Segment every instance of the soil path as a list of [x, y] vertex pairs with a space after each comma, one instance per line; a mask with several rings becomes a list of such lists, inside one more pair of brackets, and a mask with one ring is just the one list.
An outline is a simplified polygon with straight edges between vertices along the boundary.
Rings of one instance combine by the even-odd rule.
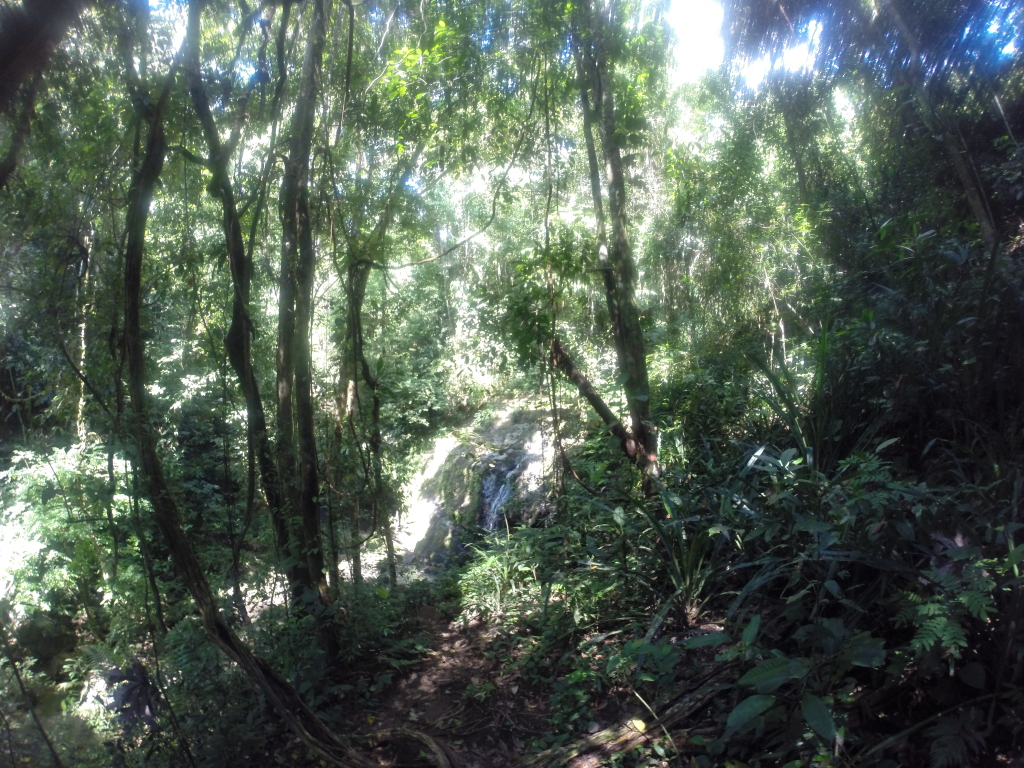
[[[502, 669], [488, 648], [494, 631], [481, 624], [464, 627], [456, 622], [449, 623], [429, 607], [420, 609], [420, 615], [432, 640], [430, 653], [385, 692], [368, 730], [410, 728], [424, 732], [438, 740], [460, 768], [511, 768], [518, 765], [522, 755], [529, 752], [530, 742], [546, 732], [545, 700], [531, 696], [516, 674]], [[396, 753], [392, 750], [381, 750], [376, 756], [386, 766], [426, 763], [417, 758], [418, 748], [411, 753]]]

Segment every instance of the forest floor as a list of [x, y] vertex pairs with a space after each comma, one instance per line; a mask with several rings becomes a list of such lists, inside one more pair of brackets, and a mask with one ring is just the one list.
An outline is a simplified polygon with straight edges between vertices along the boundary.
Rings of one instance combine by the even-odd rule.
[[[388, 686], [373, 705], [346, 713], [356, 743], [370, 744], [369, 756], [386, 768], [436, 765], [421, 743], [402, 737], [376, 744], [374, 734], [417, 731], [430, 737], [442, 747], [453, 768], [518, 768], [524, 765], [563, 766], [567, 768], [599, 768], [607, 764], [608, 754], [641, 746], [656, 734], [634, 728], [639, 712], [627, 690], [608, 690], [603, 700], [594, 702], [593, 718], [576, 738], [594, 740], [589, 747], [579, 740], [560, 757], [552, 750], [546, 760], [536, 752], [552, 746], [552, 736], [561, 729], [554, 726], [550, 686], [531, 681], [521, 672], [518, 661], [503, 652], [501, 625], [446, 619], [430, 605], [418, 609], [430, 651]], [[670, 765], [655, 759], [647, 765]]]
[[[431, 650], [382, 693], [378, 708], [371, 712], [363, 712], [358, 731], [365, 735], [401, 729], [418, 730], [438, 740], [460, 768], [504, 768], [518, 765], [520, 756], [527, 753], [532, 740], [548, 733], [545, 698], [532, 692], [516, 672], [503, 669], [490, 646], [496, 630], [478, 622], [465, 626], [459, 621], [449, 622], [432, 607], [424, 606], [419, 612]], [[391, 745], [377, 747], [372, 755], [384, 766], [397, 766], [418, 762], [421, 745], [415, 745], [411, 752], [395, 751]]]

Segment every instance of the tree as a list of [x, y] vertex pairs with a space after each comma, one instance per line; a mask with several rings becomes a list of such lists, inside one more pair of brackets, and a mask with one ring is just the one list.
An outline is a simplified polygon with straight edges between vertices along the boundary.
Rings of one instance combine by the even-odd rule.
[[[636, 270], [631, 248], [627, 221], [625, 181], [620, 143], [622, 139], [617, 124], [607, 28], [617, 11], [610, 2], [606, 11], [595, 13], [588, 3], [583, 3], [573, 31], [573, 51], [577, 67], [591, 187], [597, 224], [599, 269], [602, 273], [618, 363], [630, 415], [630, 425], [624, 436], [622, 449], [644, 472], [651, 493], [650, 479], [657, 477], [657, 441], [650, 411], [651, 393], [648, 379], [645, 344], [635, 297]], [[607, 239], [601, 184], [593, 134], [595, 122], [600, 134], [608, 181], [608, 203], [612, 234], [611, 244]]]

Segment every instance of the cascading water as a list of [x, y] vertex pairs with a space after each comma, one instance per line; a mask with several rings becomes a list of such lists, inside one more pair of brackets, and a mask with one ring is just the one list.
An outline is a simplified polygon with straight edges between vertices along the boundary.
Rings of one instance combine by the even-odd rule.
[[502, 517], [502, 509], [514, 494], [514, 487], [520, 462], [515, 460], [513, 456], [509, 455], [492, 464], [483, 479], [482, 495], [481, 525], [488, 533], [496, 530]]
[[478, 537], [480, 529], [492, 532], [536, 520], [545, 508], [544, 471], [546, 413], [541, 410], [507, 407], [492, 411], [488, 420], [478, 418], [474, 423], [436, 439], [431, 450], [421, 456], [420, 471], [411, 477], [404, 489], [407, 506], [396, 528], [396, 544], [408, 567], [444, 563], [464, 551], [465, 544]]
[[503, 510], [510, 500], [516, 497], [520, 498], [539, 489], [543, 479], [542, 454], [542, 436], [538, 430], [522, 448], [513, 447], [501, 452], [491, 453], [484, 457], [482, 464], [487, 467], [483, 479], [481, 497], [482, 504], [480, 524], [487, 532], [492, 532], [500, 526], [504, 518]]

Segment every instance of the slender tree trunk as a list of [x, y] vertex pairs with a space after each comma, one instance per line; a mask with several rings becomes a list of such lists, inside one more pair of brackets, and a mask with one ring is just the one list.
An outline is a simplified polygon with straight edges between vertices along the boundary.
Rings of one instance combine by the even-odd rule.
[[[346, 427], [352, 433], [353, 443], [357, 442], [354, 431], [353, 410], [355, 403], [355, 383], [350, 356], [343, 351], [339, 379], [337, 399], [338, 416], [335, 427], [335, 433], [340, 456], [340, 447], [343, 443]], [[360, 521], [360, 493], [350, 495], [346, 502], [347, 517], [345, 522], [352, 581], [357, 584], [362, 582]], [[340, 459], [336, 465], [335, 482], [338, 488], [344, 487], [345, 469]], [[347, 341], [342, 345], [347, 347]]]
[[583, 372], [578, 368], [558, 338], [553, 338], [552, 343], [552, 364], [559, 370], [573, 383], [613, 434], [624, 443], [629, 439], [630, 435], [617, 416], [606, 403]]
[[[282, 230], [283, 238], [280, 284], [278, 353], [278, 388], [279, 468], [300, 524], [295, 538], [302, 543], [301, 558], [306, 590], [314, 590], [322, 601], [329, 600], [319, 519], [319, 490], [312, 393], [310, 335], [312, 319], [312, 296], [316, 258], [310, 218], [308, 182], [316, 109], [321, 87], [321, 75], [328, 9], [326, 0], [313, 0], [312, 15], [300, 82], [300, 90], [293, 117], [290, 148], [281, 194]], [[292, 397], [295, 403], [294, 416], [298, 451], [296, 457], [292, 441], [293, 418]]]
[[[394, 167], [391, 189], [384, 206], [373, 228], [360, 243], [359, 232], [348, 232], [346, 283], [348, 305], [346, 333], [342, 348], [341, 382], [347, 384], [348, 396], [346, 411], [354, 442], [357, 442], [352, 413], [361, 410], [358, 401], [359, 388], [356, 379], [361, 374], [363, 382], [373, 395], [369, 443], [370, 457], [363, 467], [364, 487], [370, 487], [375, 524], [382, 521], [388, 560], [389, 577], [393, 586], [397, 583], [397, 568], [391, 521], [393, 506], [384, 486], [383, 472], [379, 381], [374, 375], [365, 355], [362, 322], [365, 298], [371, 269], [379, 264], [386, 249], [387, 235], [394, 218], [396, 202], [423, 152], [422, 144], [404, 163]], [[350, 535], [352, 539], [353, 581], [361, 581], [359, 514], [361, 494], [357, 494], [350, 505]]]
[[34, 108], [36, 92], [42, 80], [41, 74], [37, 74], [24, 91], [22, 98], [22, 107], [6, 152], [0, 162], [0, 189], [4, 188], [17, 166], [20, 153], [31, 132], [31, 122], [34, 116]]
[[[198, 0], [191, 0], [186, 45], [186, 64], [190, 95], [202, 128], [209, 152], [207, 163], [213, 177], [208, 187], [209, 191], [220, 200], [222, 208], [222, 225], [233, 288], [231, 321], [225, 340], [228, 358], [238, 379], [246, 404], [249, 439], [256, 453], [262, 485], [270, 512], [278, 550], [287, 562], [293, 562], [284, 497], [282, 492], [262, 399], [252, 362], [251, 343], [253, 330], [249, 309], [252, 275], [251, 255], [246, 251], [229, 169], [231, 146], [223, 145], [211, 110], [200, 70], [199, 42], [201, 38], [202, 3]], [[293, 563], [286, 570], [292, 592], [301, 589], [299, 572]], [[250, 90], [255, 84], [255, 77], [250, 82]]]
[[397, 587], [397, 567], [391, 519], [394, 509], [390, 502], [391, 496], [385, 489], [383, 475], [382, 442], [380, 419], [381, 403], [379, 389], [379, 381], [372, 373], [360, 343], [359, 348], [364, 381], [372, 392], [373, 399], [372, 408], [370, 446], [374, 488], [374, 504], [382, 525], [385, 541], [390, 587]]
[[[80, 251], [80, 259], [75, 286], [75, 305], [76, 317], [73, 353], [78, 371], [84, 372], [87, 340], [87, 327], [93, 299], [92, 239], [94, 234], [89, 226], [85, 235], [80, 235], [81, 240], [78, 244]], [[73, 396], [75, 404], [75, 412], [74, 416], [77, 440], [81, 443], [87, 440], [88, 426], [85, 418], [84, 381], [76, 375], [73, 379]]]
[[[337, 522], [334, 504], [332, 498], [332, 490], [329, 486], [325, 491], [325, 495], [327, 514], [327, 526], [328, 542], [330, 549], [330, 558], [326, 560], [326, 567], [332, 599], [336, 599], [340, 592], [341, 579], [338, 565], [340, 560], [337, 536]], [[332, 482], [336, 474], [332, 460], [332, 453], [328, 451], [325, 456], [325, 469], [326, 483]], [[340, 443], [337, 439], [337, 430], [335, 430], [334, 438], [331, 445], [332, 451], [340, 447]]]
[[810, 188], [800, 140], [797, 135], [797, 118], [791, 114], [797, 97], [794, 93], [776, 84], [775, 89], [775, 98], [782, 115], [785, 140], [796, 173], [800, 202], [805, 206], [811, 206]]
[[140, 490], [141, 484], [138, 477], [138, 468], [135, 462], [131, 463], [131, 494], [132, 522], [138, 541], [148, 582], [153, 594], [153, 602], [158, 625], [163, 637], [169, 633], [163, 610], [163, 599], [160, 592], [153, 561], [141, 516], [140, 507]]
[[173, 68], [153, 114], [143, 160], [133, 179], [129, 193], [125, 271], [125, 344], [129, 385], [140, 466], [156, 522], [167, 543], [176, 573], [191, 593], [210, 639], [243, 670], [297, 737], [316, 754], [335, 765], [367, 768], [374, 765], [346, 745], [308, 707], [292, 686], [263, 660], [255, 656], [238, 637], [218, 609], [216, 598], [184, 532], [180, 511], [165, 479], [147, 403], [144, 348], [141, 331], [142, 267], [148, 214], [155, 186], [162, 170], [167, 146], [162, 124], [162, 115], [174, 81]]
[[[348, 305], [346, 333], [343, 349], [341, 375], [346, 391], [346, 415], [354, 444], [360, 442], [355, 430], [355, 418], [359, 411], [359, 385], [357, 381], [360, 372], [362, 349], [362, 309], [369, 276], [369, 260], [360, 258], [357, 253], [350, 250], [348, 257], [347, 284], [347, 300]], [[349, 530], [352, 576], [354, 583], [362, 583], [360, 514], [363, 492], [353, 495], [349, 505]], [[374, 459], [371, 452], [369, 464], [363, 463], [363, 489], [370, 488], [375, 514], [377, 510], [375, 495], [376, 487], [372, 478]]]
[[[575, 49], [595, 215], [598, 220], [599, 266], [602, 273], [615, 343], [619, 373], [622, 378], [630, 417], [628, 435], [623, 441], [624, 451], [643, 471], [645, 492], [652, 494], [657, 490], [653, 480], [658, 474], [656, 435], [650, 417], [650, 395], [644, 337], [635, 296], [636, 271], [628, 234], [625, 182], [621, 152], [617, 142], [615, 109], [611, 81], [611, 65], [608, 61], [604, 37], [604, 21], [585, 2], [581, 7], [584, 26], [581, 34], [575, 35]], [[592, 133], [595, 124], [599, 131], [608, 181], [608, 216], [611, 226], [611, 239], [608, 243], [596, 149]]]
[[358, 584], [363, 582], [361, 556], [361, 549], [362, 543], [360, 525], [360, 497], [357, 495], [349, 507], [348, 532], [350, 555], [350, 564], [353, 583]]

